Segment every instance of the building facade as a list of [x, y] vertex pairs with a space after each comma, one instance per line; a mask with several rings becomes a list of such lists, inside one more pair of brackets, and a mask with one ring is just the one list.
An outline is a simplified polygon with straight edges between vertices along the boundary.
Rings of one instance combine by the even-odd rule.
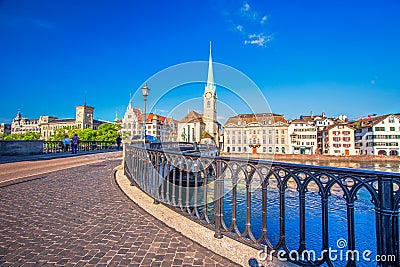
[[79, 106], [76, 107], [76, 118], [66, 119], [60, 119], [54, 116], [40, 116], [39, 119], [30, 119], [22, 117], [19, 110], [16, 116], [11, 123], [11, 134], [22, 134], [27, 132], [31, 132], [40, 133], [43, 140], [47, 140], [54, 134], [56, 130], [64, 127], [77, 128], [83, 129], [90, 128], [96, 130], [103, 121], [93, 120], [94, 108], [89, 106], [85, 105]]
[[341, 156], [358, 155], [358, 151], [355, 147], [354, 129], [348, 124], [342, 123], [336, 123], [325, 128], [323, 132], [323, 154]]
[[144, 114], [142, 114], [141, 110], [133, 108], [131, 100], [121, 121], [121, 132], [124, 138], [130, 140], [138, 140], [143, 139], [144, 134], [143, 127], [146, 127], [146, 135], [154, 137], [161, 141], [168, 142], [173, 142], [177, 141], [177, 132], [178, 122], [172, 118], [167, 117], [151, 113], [146, 115], [146, 122], [144, 126]]
[[355, 135], [356, 148], [360, 150], [360, 155], [377, 155], [400, 156], [400, 116], [391, 114], [381, 116], [361, 119], [352, 124], [356, 128]]
[[227, 153], [250, 153], [285, 154], [289, 152], [288, 139], [288, 124], [283, 115], [268, 113], [260, 113], [256, 114], [239, 114], [229, 118], [224, 126], [224, 142], [223, 151]]
[[[178, 124], [178, 131], [179, 135], [178, 137], [180, 142], [200, 142], [203, 137], [206, 137], [206, 124], [203, 120], [203, 115], [194, 111], [190, 111]], [[207, 136], [207, 137], [211, 137], [212, 136]]]
[[317, 127], [313, 124], [315, 124], [313, 120], [301, 120], [297, 119], [290, 122], [288, 129], [290, 138], [289, 147], [289, 154], [315, 154], [317, 150], [318, 145], [317, 138]]
[[1, 123], [0, 124], [0, 135], [9, 135], [11, 132], [11, 124]]

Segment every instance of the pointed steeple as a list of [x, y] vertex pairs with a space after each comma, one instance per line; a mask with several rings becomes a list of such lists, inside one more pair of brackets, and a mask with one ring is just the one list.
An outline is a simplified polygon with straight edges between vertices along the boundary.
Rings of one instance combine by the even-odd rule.
[[118, 116], [118, 111], [116, 111], [116, 115], [114, 121], [114, 122], [118, 122], [119, 121]]
[[205, 92], [210, 92], [214, 94], [215, 93], [215, 89], [213, 73], [213, 69], [212, 54], [212, 44], [210, 40], [210, 51], [209, 55], [208, 70], [207, 84], [205, 88]]
[[130, 96], [129, 107], [128, 105], [129, 109], [132, 109], [132, 95], [130, 92]]
[[212, 62], [212, 44], [210, 40], [210, 51], [209, 56], [208, 71], [208, 75], [207, 84], [209, 85], [213, 85], [214, 83], [213, 73]]

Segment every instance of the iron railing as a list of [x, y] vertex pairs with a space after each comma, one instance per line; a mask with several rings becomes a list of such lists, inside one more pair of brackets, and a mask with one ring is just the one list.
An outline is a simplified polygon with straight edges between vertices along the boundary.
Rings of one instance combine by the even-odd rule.
[[[111, 149], [116, 148], [116, 146], [115, 142], [111, 141], [79, 141], [78, 147], [78, 151], [99, 150], [107, 150]], [[44, 141], [43, 149], [43, 153], [55, 153], [71, 151], [71, 146], [63, 146], [63, 143], [60, 141]]]
[[[125, 149], [125, 173], [132, 183], [140, 187], [144, 192], [153, 197], [156, 203], [160, 202], [214, 231], [216, 238], [227, 236], [258, 249], [266, 249], [276, 255], [279, 250], [288, 260], [300, 265], [313, 266], [323, 265], [336, 266], [336, 262], [326, 253], [322, 253], [319, 259], [288, 257], [294, 251], [289, 248], [289, 239], [294, 237], [287, 235], [288, 206], [288, 196], [294, 192], [298, 217], [298, 235], [294, 238], [298, 241], [295, 250], [300, 255], [309, 252], [306, 226], [309, 219], [316, 219], [307, 217], [306, 209], [308, 197], [307, 192], [314, 186], [318, 199], [320, 231], [317, 235], [321, 242], [321, 251], [328, 251], [335, 245], [329, 237], [336, 230], [328, 228], [331, 219], [330, 206], [339, 196], [345, 204], [340, 211], [346, 215], [340, 218], [343, 222], [342, 226], [348, 230], [342, 233], [347, 240], [347, 251], [353, 251], [360, 248], [356, 242], [355, 224], [358, 219], [355, 212], [355, 205], [361, 190], [366, 190], [373, 206], [371, 224], [375, 222], [374, 233], [357, 232], [358, 235], [372, 235], [376, 249], [375, 254], [391, 256], [390, 261], [377, 263], [383, 266], [399, 266], [399, 225], [398, 218], [400, 202], [400, 174], [374, 171], [317, 166], [225, 157], [208, 158], [193, 154], [167, 151], [151, 148], [145, 148], [129, 145]], [[271, 211], [270, 206], [271, 201], [278, 205], [276, 219], [279, 223], [277, 242], [273, 242], [269, 236], [271, 230], [268, 222]], [[347, 266], [358, 266], [357, 258], [350, 255], [345, 260]], [[261, 192], [257, 201], [254, 187], [258, 187]], [[242, 198], [243, 211], [239, 212], [240, 194]], [[258, 203], [260, 208], [256, 215], [253, 206]], [[274, 187], [277, 193], [273, 196], [269, 193]], [[254, 219], [261, 220], [261, 224], [255, 224]], [[228, 187], [230, 192], [226, 195]], [[289, 193], [290, 188], [295, 189]]]

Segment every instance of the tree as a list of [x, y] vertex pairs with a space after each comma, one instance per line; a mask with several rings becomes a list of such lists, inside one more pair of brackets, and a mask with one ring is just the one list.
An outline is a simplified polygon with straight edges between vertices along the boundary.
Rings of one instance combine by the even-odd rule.
[[97, 132], [96, 140], [107, 141], [115, 141], [116, 139], [120, 134], [119, 133], [120, 128], [121, 130], [121, 126], [117, 124], [101, 124], [98, 129]]
[[3, 140], [40, 140], [40, 133], [28, 132], [20, 134], [11, 134], [3, 137]]

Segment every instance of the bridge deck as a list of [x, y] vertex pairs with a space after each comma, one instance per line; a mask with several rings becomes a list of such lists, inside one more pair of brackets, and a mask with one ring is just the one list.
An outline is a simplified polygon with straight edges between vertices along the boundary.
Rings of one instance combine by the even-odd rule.
[[[183, 236], [152, 217], [135, 204], [126, 198], [117, 186], [111, 176], [112, 169], [121, 163], [116, 153], [109, 153], [111, 155], [84, 165], [42, 174], [30, 180], [5, 186], [0, 184], [0, 266], [14, 265], [46, 265], [79, 266], [83, 265], [92, 266], [98, 265], [124, 266], [234, 266], [235, 264]], [[25, 167], [34, 166], [37, 162], [25, 162]], [[1, 168], [6, 168], [8, 164], [1, 164], [0, 172], [4, 173]], [[99, 157], [100, 154], [87, 157]]]

